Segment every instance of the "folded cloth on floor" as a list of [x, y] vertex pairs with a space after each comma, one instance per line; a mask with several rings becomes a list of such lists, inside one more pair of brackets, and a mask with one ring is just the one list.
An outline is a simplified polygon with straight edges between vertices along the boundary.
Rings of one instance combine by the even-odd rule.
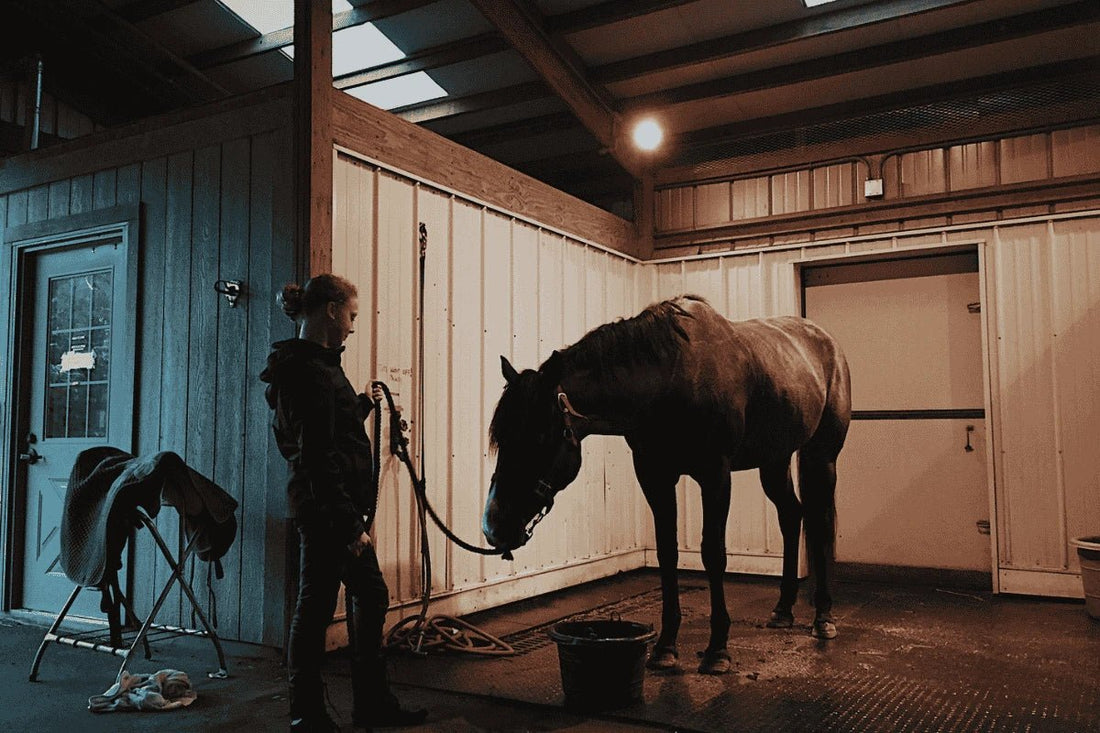
[[187, 673], [176, 670], [166, 669], [150, 674], [131, 674], [124, 671], [118, 681], [102, 694], [90, 697], [88, 703], [89, 710], [96, 713], [102, 713], [120, 711], [159, 711], [170, 710], [189, 705], [197, 698], [197, 694], [192, 687]]

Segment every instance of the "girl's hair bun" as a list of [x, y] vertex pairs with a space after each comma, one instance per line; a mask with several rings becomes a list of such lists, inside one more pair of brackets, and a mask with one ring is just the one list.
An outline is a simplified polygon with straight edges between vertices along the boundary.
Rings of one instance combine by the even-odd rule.
[[293, 320], [296, 320], [301, 313], [303, 308], [305, 291], [302, 287], [294, 283], [287, 283], [277, 297], [277, 301], [286, 315]]

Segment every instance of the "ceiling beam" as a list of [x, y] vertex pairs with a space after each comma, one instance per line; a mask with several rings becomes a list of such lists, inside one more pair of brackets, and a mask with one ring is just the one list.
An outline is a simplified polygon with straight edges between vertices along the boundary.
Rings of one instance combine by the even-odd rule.
[[608, 0], [598, 4], [551, 16], [545, 17], [545, 30], [551, 34], [564, 35], [619, 22], [658, 11], [681, 6], [697, 0]]
[[553, 97], [552, 93], [542, 81], [535, 81], [460, 97], [449, 97], [438, 100], [397, 108], [390, 111], [408, 121], [419, 124], [425, 122], [522, 103]]
[[1082, 59], [1060, 62], [1024, 69], [852, 100], [834, 104], [688, 132], [677, 136], [670, 146], [683, 150], [700, 148], [708, 145], [755, 138], [770, 134], [855, 119], [886, 112], [894, 112], [946, 101], [972, 99], [977, 95], [985, 95], [1033, 85], [1079, 74], [1088, 75], [1100, 72], [1100, 56], [1091, 56]]
[[113, 11], [117, 16], [130, 23], [135, 23], [189, 6], [198, 4], [202, 0], [134, 0], [115, 7]]
[[453, 141], [466, 147], [476, 148], [498, 144], [556, 131], [577, 127], [579, 123], [571, 112], [560, 112], [536, 117], [532, 117], [500, 124], [478, 128], [473, 130], [446, 135]]
[[[230, 63], [279, 49], [293, 44], [293, 27], [287, 27], [259, 36], [235, 43], [201, 52], [188, 57], [187, 61], [200, 70]], [[433, 3], [438, 0], [376, 0], [333, 15], [333, 32], [347, 28], [401, 14]]]
[[885, 0], [883, 1], [840, 10], [799, 20], [744, 32], [615, 62], [592, 68], [588, 73], [593, 82], [604, 85], [677, 68], [733, 57], [874, 24], [892, 21], [904, 16], [933, 11], [959, 4], [959, 0]]
[[883, 67], [903, 62], [980, 47], [995, 43], [1088, 24], [1100, 20], [1100, 5], [1091, 0], [1086, 0], [1073, 4], [952, 29], [928, 35], [814, 59], [802, 60], [796, 63], [679, 87], [624, 99], [621, 103], [625, 110], [663, 106], [770, 89]]
[[492, 32], [425, 49], [395, 61], [341, 76], [336, 78], [334, 85], [340, 89], [348, 89], [365, 84], [381, 81], [419, 71], [425, 71], [471, 60], [510, 49], [510, 45], [496, 33]]
[[563, 45], [557, 42], [544, 31], [542, 19], [536, 10], [523, 0], [469, 0], [528, 62], [603, 146], [631, 173], [640, 177], [643, 171], [638, 159], [623, 146], [616, 144], [621, 123], [605, 92], [588, 82], [583, 64]]

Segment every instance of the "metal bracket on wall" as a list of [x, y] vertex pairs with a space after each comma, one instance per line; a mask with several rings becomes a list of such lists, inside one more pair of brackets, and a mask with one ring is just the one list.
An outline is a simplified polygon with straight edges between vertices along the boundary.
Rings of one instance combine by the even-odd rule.
[[239, 298], [244, 292], [243, 282], [239, 280], [217, 280], [214, 285], [214, 290], [219, 293], [225, 296], [230, 306], [235, 307]]

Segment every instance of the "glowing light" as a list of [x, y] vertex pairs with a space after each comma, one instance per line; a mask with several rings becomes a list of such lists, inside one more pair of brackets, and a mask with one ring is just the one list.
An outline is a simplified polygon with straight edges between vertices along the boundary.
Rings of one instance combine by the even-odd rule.
[[632, 135], [634, 143], [638, 148], [647, 151], [653, 151], [659, 147], [663, 139], [663, 130], [657, 121], [652, 118], [647, 118], [638, 122], [634, 127]]

